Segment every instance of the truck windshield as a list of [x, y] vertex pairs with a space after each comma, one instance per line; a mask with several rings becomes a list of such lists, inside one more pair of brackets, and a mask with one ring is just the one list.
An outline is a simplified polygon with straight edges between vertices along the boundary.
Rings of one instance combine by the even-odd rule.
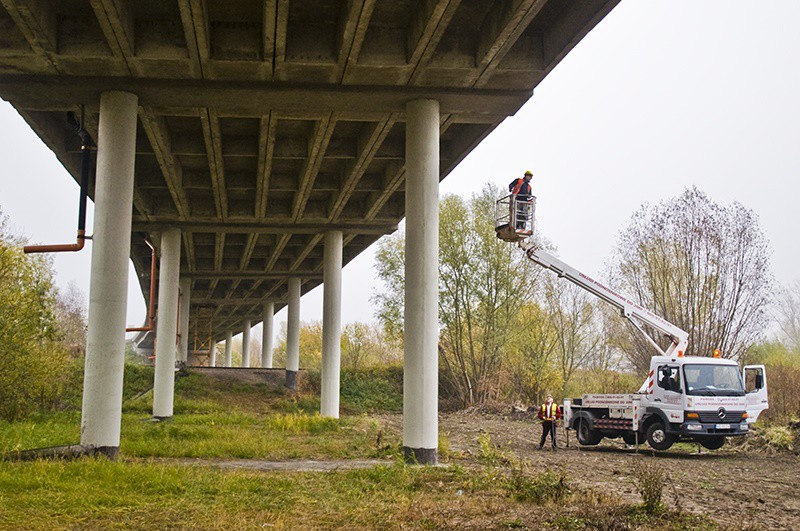
[[744, 396], [744, 389], [738, 367], [731, 365], [701, 364], [685, 364], [684, 372], [687, 394], [705, 396]]

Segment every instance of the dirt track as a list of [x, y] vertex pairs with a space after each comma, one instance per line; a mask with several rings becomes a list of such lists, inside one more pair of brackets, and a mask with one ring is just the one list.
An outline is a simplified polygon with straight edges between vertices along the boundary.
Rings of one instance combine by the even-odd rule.
[[[484, 431], [490, 433], [492, 442], [500, 447], [530, 461], [534, 468], [563, 470], [572, 481], [582, 486], [592, 487], [617, 497], [622, 501], [636, 503], [642, 501], [634, 487], [631, 466], [636, 459], [656, 459], [666, 468], [675, 490], [668, 486], [664, 492], [665, 502], [674, 508], [676, 495], [683, 510], [708, 515], [722, 525], [735, 529], [750, 527], [776, 529], [800, 529], [800, 457], [789, 455], [770, 456], [733, 450], [691, 452], [683, 450], [654, 453], [642, 445], [638, 454], [632, 449], [626, 449], [621, 441], [604, 439], [600, 446], [577, 449], [574, 432], [570, 433], [570, 448], [565, 447], [564, 431], [559, 428], [559, 450], [554, 453], [550, 449], [537, 450], [542, 428], [528, 420], [511, 420], [502, 415], [471, 412], [461, 412], [440, 415], [440, 432], [448, 437], [451, 452], [478, 455], [477, 437]], [[402, 419], [398, 416], [384, 419], [394, 430], [401, 426]]]

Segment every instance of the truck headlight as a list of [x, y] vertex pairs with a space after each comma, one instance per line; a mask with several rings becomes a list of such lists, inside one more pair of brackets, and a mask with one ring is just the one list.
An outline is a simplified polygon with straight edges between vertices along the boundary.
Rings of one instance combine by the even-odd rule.
[[686, 429], [692, 431], [698, 431], [702, 430], [702, 426], [703, 425], [691, 423], [693, 424], [686, 424]]

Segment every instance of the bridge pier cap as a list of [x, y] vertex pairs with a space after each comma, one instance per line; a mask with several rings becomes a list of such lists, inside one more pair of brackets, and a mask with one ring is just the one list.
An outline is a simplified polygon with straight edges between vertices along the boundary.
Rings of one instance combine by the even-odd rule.
[[120, 441], [126, 312], [127, 308], [127, 278], [132, 214], [138, 99], [135, 95], [123, 92], [103, 92], [100, 98], [100, 111], [97, 144], [97, 159], [95, 193], [95, 206], [89, 299], [88, 322], [81, 428], [81, 443], [113, 457], [117, 454]]
[[407, 462], [422, 464], [437, 464], [438, 458], [438, 231], [440, 119], [439, 104], [436, 100], [422, 99], [409, 102], [406, 106], [406, 206], [404, 356], [404, 413], [403, 440], [404, 454]]

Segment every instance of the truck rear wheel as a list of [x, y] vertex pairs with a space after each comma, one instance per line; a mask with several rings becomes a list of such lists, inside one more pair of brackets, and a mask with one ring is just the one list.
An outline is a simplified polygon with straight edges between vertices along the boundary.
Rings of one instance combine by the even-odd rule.
[[674, 441], [673, 436], [668, 433], [663, 423], [659, 422], [654, 422], [647, 428], [646, 439], [649, 445], [655, 450], [664, 451], [669, 449], [672, 445]]
[[705, 448], [709, 450], [716, 450], [722, 447], [725, 443], [725, 437], [721, 436], [713, 436], [711, 437], [706, 437], [699, 439], [699, 443]]
[[580, 445], [592, 446], [596, 445], [601, 441], [602, 437], [598, 432], [590, 427], [591, 426], [590, 421], [584, 419], [580, 419], [576, 422], [577, 426], [577, 438]]

